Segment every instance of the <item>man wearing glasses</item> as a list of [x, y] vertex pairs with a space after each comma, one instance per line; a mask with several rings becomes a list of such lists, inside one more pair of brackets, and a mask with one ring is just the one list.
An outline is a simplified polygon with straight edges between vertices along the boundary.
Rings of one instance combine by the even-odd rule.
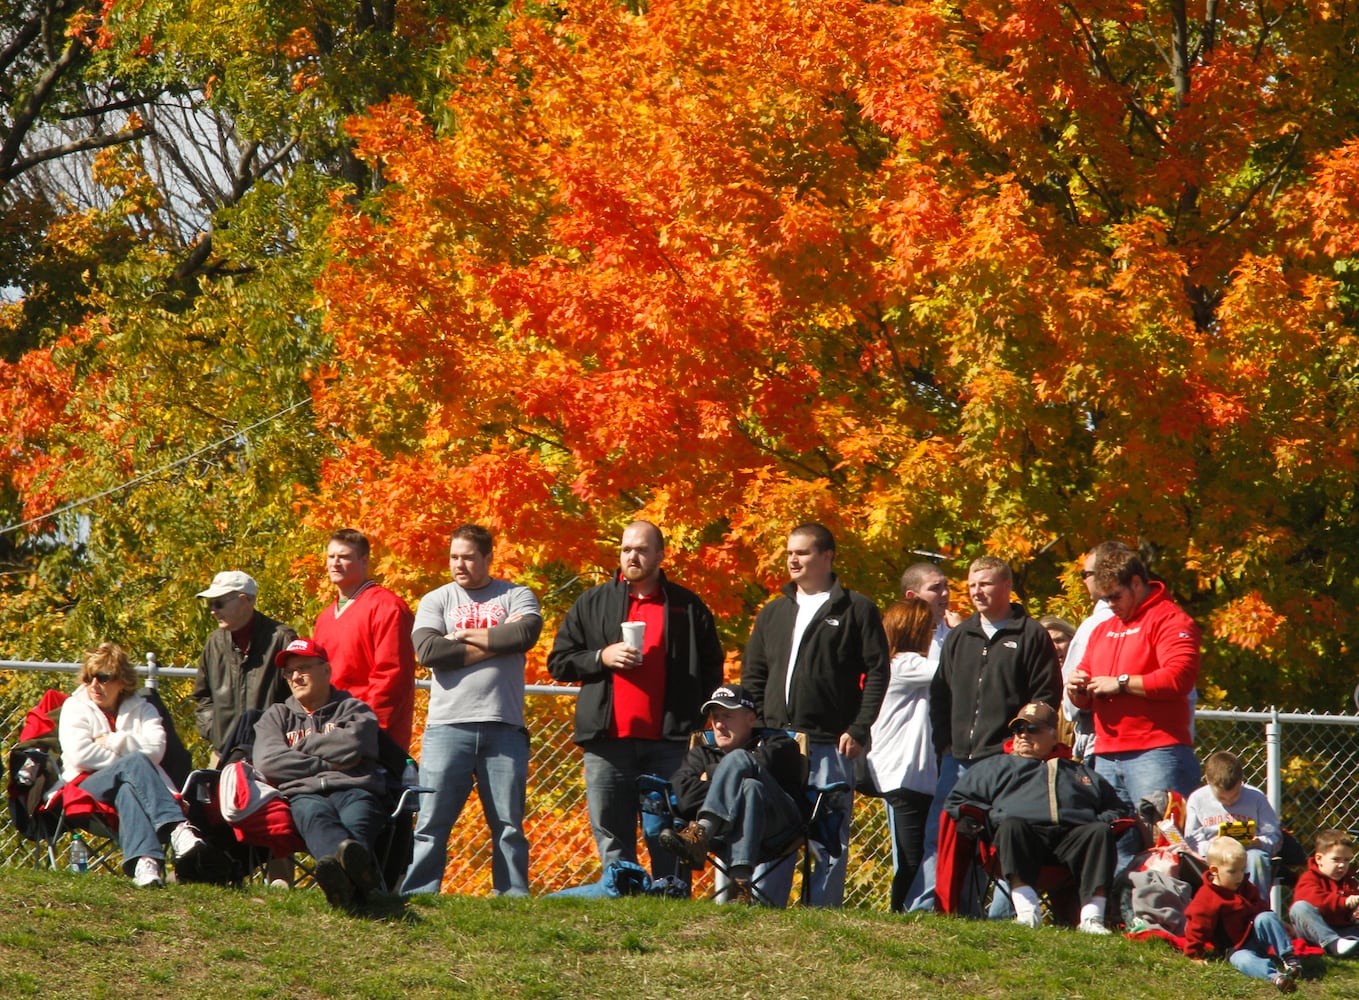
[[1043, 919], [1035, 886], [1043, 865], [1066, 866], [1078, 879], [1081, 906], [1078, 930], [1094, 934], [1109, 934], [1104, 922], [1107, 894], [1113, 878], [1117, 852], [1112, 822], [1131, 815], [1131, 806], [1089, 766], [1071, 761], [1058, 743], [1056, 710], [1044, 701], [1025, 705], [1009, 723], [1013, 742], [1011, 752], [990, 757], [968, 769], [948, 795], [944, 810], [957, 822], [960, 835], [974, 837], [987, 831], [1011, 893], [1017, 924], [1038, 927]]
[[371, 849], [385, 822], [385, 782], [379, 771], [379, 725], [374, 711], [364, 702], [331, 685], [331, 669], [325, 649], [312, 639], [298, 638], [278, 655], [275, 662], [287, 679], [292, 695], [284, 702], [270, 706], [256, 724], [253, 763], [262, 776], [281, 791], [288, 801], [295, 826], [316, 861], [315, 878], [332, 906], [347, 907], [381, 885]]
[[[1097, 628], [1113, 616], [1113, 609], [1096, 591], [1094, 580], [1096, 563], [1100, 552], [1132, 551], [1120, 542], [1105, 542], [1085, 554], [1080, 576], [1093, 603], [1091, 614], [1081, 622], [1068, 647], [1062, 670], [1063, 688], [1080, 663]], [[1064, 694], [1061, 708], [1063, 715], [1073, 726], [1072, 755], [1077, 760], [1090, 760], [1094, 753], [1094, 724], [1089, 710], [1078, 710]]]
[[273, 661], [297, 636], [293, 629], [256, 611], [257, 582], [244, 572], [234, 570], [217, 573], [208, 588], [198, 593], [217, 623], [217, 628], [210, 634], [201, 653], [193, 691], [197, 732], [212, 746], [211, 767], [216, 767], [225, 749], [224, 744], [240, 716], [248, 710], [261, 710], [288, 697], [288, 687]]
[[[1139, 803], [1144, 796], [1169, 789], [1188, 797], [1199, 784], [1201, 772], [1193, 747], [1193, 693], [1200, 662], [1200, 631], [1194, 620], [1172, 600], [1164, 583], [1151, 580], [1146, 566], [1131, 549], [1098, 547], [1093, 582], [1097, 592], [1110, 606], [1114, 615], [1098, 630], [1066, 685], [1066, 696], [1076, 708], [1092, 711], [1096, 742], [1095, 767], [1130, 801]], [[1131, 837], [1121, 845], [1120, 863], [1124, 868], [1131, 859], [1134, 845]]]

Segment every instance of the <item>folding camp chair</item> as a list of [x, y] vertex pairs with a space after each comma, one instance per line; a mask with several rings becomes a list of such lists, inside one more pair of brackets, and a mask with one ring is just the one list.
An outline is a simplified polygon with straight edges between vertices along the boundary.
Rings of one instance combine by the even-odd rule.
[[[997, 891], [1009, 895], [997, 853], [989, 838], [986, 811], [966, 804], [960, 810], [961, 815], [976, 822], [981, 832], [974, 835], [965, 832], [947, 812], [941, 814], [936, 881], [936, 899], [939, 911], [956, 915], [976, 915], [981, 912], [987, 896]], [[1036, 883], [1032, 886], [1046, 912], [1055, 923], [1071, 926], [1079, 922], [1080, 903], [1077, 878], [1069, 868], [1059, 864], [1041, 865]], [[1109, 824], [1116, 838], [1137, 825], [1137, 819], [1123, 818]], [[1114, 886], [1107, 886], [1107, 892], [1113, 897]]]
[[[794, 837], [776, 854], [761, 861], [768, 866], [751, 884], [752, 893], [758, 901], [767, 905], [776, 905], [762, 889], [759, 883], [772, 872], [775, 865], [801, 851], [802, 886], [799, 899], [803, 906], [807, 904], [811, 884], [810, 875], [812, 852], [808, 842], [821, 846], [832, 858], [838, 858], [841, 849], [839, 831], [851, 799], [849, 786], [843, 782], [824, 787], [808, 786], [806, 792], [808, 803], [807, 816]], [[669, 779], [654, 775], [643, 775], [639, 780], [639, 804], [644, 830], [649, 838], [657, 836], [667, 826], [677, 829], [683, 828], [687, 822], [676, 813], [676, 800]], [[707, 856], [723, 882], [714, 893], [721, 900], [730, 877], [727, 867], [711, 850]], [[690, 748], [702, 741], [712, 745], [715, 738], [710, 728], [691, 734]], [[781, 730], [796, 741], [804, 757], [808, 754], [806, 734]]]
[[41, 868], [44, 863], [54, 869], [58, 867], [58, 855], [63, 837], [78, 830], [83, 833], [89, 854], [88, 866], [117, 872], [117, 814], [114, 808], [81, 791], [78, 782], [65, 782], [61, 777], [61, 765], [57, 723], [61, 706], [69, 697], [64, 691], [47, 690], [38, 703], [26, 715], [19, 740], [9, 754], [9, 778], [7, 790], [10, 813], [16, 827], [24, 838], [34, 843], [34, 865]]

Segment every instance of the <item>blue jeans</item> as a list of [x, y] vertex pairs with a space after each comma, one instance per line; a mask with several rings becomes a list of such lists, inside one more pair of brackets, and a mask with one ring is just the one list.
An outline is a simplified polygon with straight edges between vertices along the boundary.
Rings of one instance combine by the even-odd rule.
[[1298, 937], [1306, 941], [1324, 948], [1342, 936], [1326, 920], [1319, 909], [1314, 904], [1304, 901], [1295, 901], [1289, 911], [1289, 918]]
[[[1105, 753], [1096, 748], [1094, 765], [1096, 772], [1110, 783], [1124, 800], [1137, 810], [1144, 796], [1169, 789], [1178, 792], [1187, 798], [1199, 785], [1201, 778], [1200, 764], [1192, 748], [1185, 745], [1177, 744], [1148, 750]], [[1120, 838], [1117, 874], [1126, 871], [1135, 853], [1142, 849], [1140, 834], [1136, 827]]]
[[288, 801], [294, 822], [311, 855], [318, 859], [335, 856], [340, 843], [347, 839], [356, 840], [371, 851], [376, 838], [386, 821], [386, 812], [373, 792], [358, 788], [349, 788], [323, 794], [302, 793], [289, 796]]
[[[961, 777], [976, 762], [956, 759], [948, 752], [941, 757], [938, 781], [926, 822], [923, 858], [914, 880], [907, 894], [906, 905], [909, 912], [936, 912], [936, 880], [939, 828], [945, 799]], [[978, 882], [975, 895], [980, 899], [981, 889]], [[969, 892], [965, 898], [973, 898]]]
[[[590, 820], [602, 868], [617, 859], [637, 862], [639, 799], [638, 779], [644, 774], [653, 774], [668, 780], [680, 766], [687, 752], [686, 742], [628, 738], [606, 739], [584, 742], [584, 772]], [[646, 839], [653, 879], [670, 876], [689, 881], [689, 867], [661, 846], [658, 839], [649, 835]]]
[[[1237, 970], [1252, 978], [1268, 980], [1281, 969], [1282, 961], [1293, 956], [1291, 940], [1281, 920], [1270, 910], [1256, 915], [1244, 947], [1237, 949], [1230, 954], [1229, 961]], [[1278, 964], [1268, 956], [1271, 948], [1278, 959]]]
[[419, 780], [422, 785], [436, 790], [423, 798], [416, 823], [412, 860], [400, 890], [405, 894], [439, 893], [447, 861], [448, 841], [475, 782], [492, 842], [493, 889], [497, 895], [527, 895], [529, 891], [529, 847], [523, 828], [530, 747], [527, 733], [521, 728], [501, 723], [436, 724], [426, 729], [422, 741]]
[[118, 815], [118, 839], [123, 858], [122, 867], [125, 874], [131, 875], [139, 858], [148, 857], [164, 861], [161, 832], [168, 836], [169, 830], [184, 820], [184, 813], [157, 766], [144, 753], [132, 752], [118, 758], [106, 767], [89, 774], [78, 786], [88, 794], [102, 802], [113, 805]]
[[727, 752], [713, 770], [704, 802], [697, 813], [700, 818], [707, 816], [718, 820], [717, 841], [730, 865], [753, 867], [769, 856], [775, 856], [796, 839], [801, 823], [801, 812], [798, 805], [748, 750], [737, 749]]
[[[848, 847], [852, 806], [852, 793], [839, 832], [840, 854], [833, 860], [822, 845], [809, 841], [806, 849], [812, 852], [808, 905], [837, 908], [842, 905], [848, 862]], [[844, 783], [852, 790], [854, 786], [853, 762], [840, 754], [835, 744], [814, 742], [809, 748], [809, 786], [824, 787], [837, 783]], [[755, 874], [763, 892], [775, 906], [786, 906], [791, 891], [797, 860], [794, 854], [776, 864], [759, 866]]]

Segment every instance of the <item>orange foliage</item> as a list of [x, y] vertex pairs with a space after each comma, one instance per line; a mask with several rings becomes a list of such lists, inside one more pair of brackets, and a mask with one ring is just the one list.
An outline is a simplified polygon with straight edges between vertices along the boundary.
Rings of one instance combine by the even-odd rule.
[[[886, 601], [914, 550], [1010, 556], [1036, 595], [1060, 594], [1067, 561], [1106, 535], [1144, 542], [1191, 611], [1213, 625], [1210, 673], [1244, 655], [1278, 656], [1276, 615], [1313, 585], [1307, 567], [1333, 550], [1348, 509], [1355, 425], [1349, 380], [1356, 359], [1332, 257], [1359, 245], [1354, 147], [1324, 99], [1336, 14], [1300, 8], [1266, 30], [1244, 7], [1220, 8], [1211, 39], [1190, 23], [1183, 86], [1166, 72], [1167, 14], [1124, 3], [980, 2], [952, 8], [926, 2], [653, 0], [640, 15], [611, 0], [575, 0], [550, 22], [520, 15], [492, 64], [473, 67], [450, 102], [451, 131], [443, 135], [399, 98], [349, 124], [361, 153], [390, 183], [369, 206], [337, 206], [333, 263], [320, 286], [343, 375], [315, 385], [321, 419], [344, 434], [311, 516], [316, 524], [361, 519], [390, 543], [411, 582], [437, 578], [441, 536], [455, 520], [484, 520], [498, 532], [501, 566], [548, 585], [585, 568], [608, 569], [620, 525], [649, 516], [671, 532], [673, 573], [705, 595], [738, 642], [764, 593], [781, 579], [782, 536], [795, 521], [823, 518], [845, 536], [840, 564], [849, 582]], [[1254, 584], [1248, 605], [1231, 595], [1242, 577]], [[1307, 627], [1298, 642], [1334, 642]]]

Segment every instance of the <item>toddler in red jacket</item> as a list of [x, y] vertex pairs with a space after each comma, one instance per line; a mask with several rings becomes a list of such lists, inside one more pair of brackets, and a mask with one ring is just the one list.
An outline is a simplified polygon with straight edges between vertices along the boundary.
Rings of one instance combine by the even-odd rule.
[[1232, 838], [1220, 836], [1209, 842], [1207, 853], [1208, 868], [1203, 883], [1186, 910], [1185, 951], [1191, 958], [1202, 960], [1210, 955], [1225, 956], [1237, 970], [1250, 977], [1269, 981], [1282, 993], [1295, 991], [1300, 965], [1293, 953], [1291, 939], [1282, 921], [1270, 909], [1253, 884], [1246, 879], [1247, 857], [1244, 847]]
[[1342, 830], [1328, 829], [1317, 833], [1314, 853], [1308, 862], [1308, 870], [1298, 878], [1289, 915], [1297, 936], [1321, 947], [1332, 956], [1359, 956], [1359, 925], [1356, 921], [1356, 912], [1359, 908], [1359, 883], [1354, 872], [1355, 843]]

